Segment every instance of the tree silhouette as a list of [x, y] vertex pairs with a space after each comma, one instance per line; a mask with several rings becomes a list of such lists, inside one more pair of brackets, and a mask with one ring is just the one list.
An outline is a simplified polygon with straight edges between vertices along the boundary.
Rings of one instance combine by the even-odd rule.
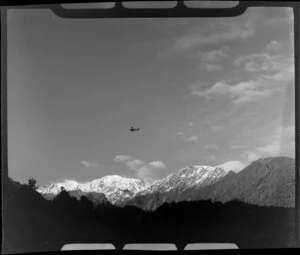
[[28, 181], [28, 184], [27, 184], [30, 189], [32, 190], [36, 190], [37, 188], [37, 182], [34, 178], [30, 177]]
[[[29, 189], [30, 184], [20, 184], [14, 181], [7, 184], [9, 196], [5, 196], [4, 225], [4, 254], [12, 253], [60, 250], [64, 243], [73, 243], [100, 242], [104, 239], [124, 242], [141, 241], [147, 240], [153, 242], [159, 241], [168, 242], [181, 242], [195, 240], [200, 243], [208, 240], [212, 242], [235, 243], [241, 248], [264, 248], [295, 247], [295, 208], [281, 208], [252, 205], [237, 200], [225, 203], [217, 202], [213, 203], [209, 200], [172, 203], [166, 203], [154, 211], [144, 211], [139, 208], [132, 206], [119, 207], [106, 201], [95, 206], [87, 196], [74, 197], [62, 187], [61, 192], [50, 200], [44, 198], [37, 191]], [[36, 187], [36, 183], [33, 178], [30, 187]]]

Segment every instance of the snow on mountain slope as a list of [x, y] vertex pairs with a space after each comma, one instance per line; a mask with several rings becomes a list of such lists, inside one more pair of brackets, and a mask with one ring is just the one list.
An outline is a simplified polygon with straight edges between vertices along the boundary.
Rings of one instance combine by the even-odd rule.
[[[208, 166], [188, 166], [160, 180], [158, 180], [149, 185], [145, 184], [141, 179], [126, 178], [116, 175], [110, 175], [85, 183], [79, 183], [75, 181], [66, 180], [65, 182], [52, 184], [48, 187], [41, 187], [36, 191], [51, 199], [55, 195], [59, 193], [62, 186], [68, 191], [78, 191], [73, 193], [77, 196], [84, 194], [92, 194], [93, 202], [96, 203], [108, 200], [111, 203], [122, 207], [127, 205], [136, 206], [146, 210], [154, 210], [164, 203], [169, 203], [183, 201], [189, 201], [206, 200], [219, 201], [225, 203], [236, 199], [242, 201], [253, 204], [268, 206], [291, 207], [295, 207], [295, 160], [287, 157], [275, 157], [271, 158], [263, 158], [253, 162], [242, 170], [236, 169], [243, 166], [237, 162], [233, 162], [233, 164], [223, 164], [225, 170], [218, 166], [214, 167]], [[101, 195], [104, 194], [105, 198]]]
[[222, 176], [225, 175], [225, 171], [222, 169], [209, 166], [187, 166], [176, 173], [168, 175], [168, 176], [160, 180], [154, 182], [148, 187], [141, 192], [144, 193], [153, 192], [157, 191], [162, 192], [167, 192], [176, 189], [182, 191], [191, 187], [195, 185], [207, 184], [211, 182], [216, 180]]
[[216, 182], [228, 173], [222, 169], [218, 167], [204, 166], [188, 166], [175, 173], [169, 175], [161, 180], [155, 181], [151, 185], [135, 195], [127, 204], [138, 206], [146, 210], [154, 210], [161, 205], [166, 202], [177, 202], [185, 200], [191, 200], [190, 196], [189, 191], [194, 189], [196, 186], [199, 190], [202, 187], [212, 184]]
[[61, 192], [61, 188], [63, 188], [68, 191], [71, 190], [75, 190], [79, 188], [79, 183], [75, 182], [77, 181], [69, 180], [65, 180], [65, 182], [56, 183], [52, 183], [50, 186], [46, 187], [40, 186], [37, 190], [39, 193], [44, 194], [51, 194], [56, 195]]
[[[51, 184], [49, 187], [40, 187], [37, 191], [45, 196], [52, 197], [60, 192], [62, 187], [68, 191], [73, 191], [77, 190], [86, 193], [103, 193], [109, 202], [118, 206], [133, 205], [139, 206], [142, 203], [138, 202], [143, 197], [142, 209], [155, 209], [163, 203], [166, 202], [181, 201], [186, 198], [189, 199], [188, 195], [184, 197], [180, 195], [185, 191], [187, 191], [195, 187], [202, 187], [214, 183], [220, 178], [226, 175], [226, 171], [218, 167], [204, 166], [188, 166], [175, 173], [171, 174], [160, 180], [155, 181], [150, 185], [146, 185], [141, 179], [126, 178], [116, 175], [110, 175], [85, 183], [79, 183], [75, 181], [66, 180], [65, 182]], [[157, 194], [161, 197], [156, 201]]]
[[120, 205], [124, 204], [124, 203], [138, 192], [144, 189], [146, 184], [142, 180], [138, 179], [130, 178], [126, 178], [116, 175], [110, 175], [94, 180], [90, 182], [83, 183], [79, 183], [75, 181], [71, 181], [67, 180], [61, 183], [54, 183], [47, 187], [41, 187], [36, 190], [42, 194], [51, 194], [56, 195], [60, 192], [62, 187], [67, 191], [79, 190], [87, 193], [92, 192], [105, 194], [106, 198], [113, 204]]

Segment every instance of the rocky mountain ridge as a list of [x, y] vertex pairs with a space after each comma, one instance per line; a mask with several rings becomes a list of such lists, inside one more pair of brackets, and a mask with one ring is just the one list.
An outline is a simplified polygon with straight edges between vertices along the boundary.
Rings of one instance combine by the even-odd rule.
[[62, 187], [73, 195], [79, 197], [83, 195], [89, 197], [93, 202], [97, 204], [108, 201], [113, 204], [122, 207], [129, 205], [138, 207], [147, 210], [155, 210], [163, 204], [168, 203], [184, 201], [193, 201], [204, 200], [219, 201], [224, 203], [236, 199], [252, 204], [261, 205], [283, 207], [295, 207], [295, 163], [294, 159], [283, 157], [271, 157], [256, 160], [239, 172], [225, 170], [217, 166], [216, 167], [195, 165], [186, 167], [148, 185], [139, 179], [130, 178], [126, 178], [116, 175], [109, 175], [99, 179], [84, 183], [80, 183], [73, 181], [67, 181], [63, 183], [56, 183], [46, 187], [39, 187], [37, 191], [45, 196], [52, 197], [59, 193]]

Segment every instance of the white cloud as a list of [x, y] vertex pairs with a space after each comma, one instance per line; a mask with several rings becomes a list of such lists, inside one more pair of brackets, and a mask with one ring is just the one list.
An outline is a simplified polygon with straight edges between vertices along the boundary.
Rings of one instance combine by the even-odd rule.
[[189, 136], [187, 140], [189, 141], [198, 142], [198, 137], [196, 136], [190, 136], [190, 138]]
[[147, 164], [149, 165], [149, 166], [157, 168], [166, 168], [165, 164], [163, 162], [159, 161], [153, 161]]
[[201, 62], [199, 66], [199, 69], [207, 71], [213, 71], [220, 70], [223, 68], [222, 67], [219, 63], [225, 58], [228, 56], [229, 47], [227, 46], [222, 47], [222, 48], [204, 52], [198, 52], [198, 57]]
[[246, 39], [254, 35], [254, 20], [255, 19], [251, 18], [245, 21], [240, 21], [229, 19], [217, 20], [213, 20], [209, 23], [207, 23], [205, 29], [202, 27], [197, 29], [197, 28], [192, 29], [185, 34], [178, 38], [172, 48], [176, 51], [183, 51], [188, 50], [205, 45], [211, 45], [225, 42], [238, 39]]
[[126, 164], [128, 167], [129, 168], [134, 171], [136, 171], [141, 167], [146, 164], [145, 161], [137, 159], [135, 159], [133, 160], [127, 161]]
[[148, 162], [148, 163], [142, 160], [138, 159], [134, 159], [133, 157], [126, 155], [117, 155], [113, 160], [117, 162], [121, 162], [125, 163], [128, 168], [132, 171], [133, 171], [135, 175], [147, 183], [150, 183], [160, 178], [158, 177], [161, 176], [163, 172], [161, 171], [166, 169], [166, 165], [163, 162], [159, 161], [154, 161]]
[[204, 98], [209, 99], [213, 98], [215, 95], [220, 94], [227, 94], [228, 92], [228, 88], [231, 87], [227, 84], [222, 82], [218, 82], [211, 86], [211, 87], [206, 89], [203, 91], [199, 91], [199, 87], [203, 85], [200, 82], [200, 86], [194, 85], [193, 84], [190, 88], [192, 96], [193, 95]]
[[84, 160], [81, 160], [80, 162], [84, 167], [89, 168], [94, 168], [98, 166], [98, 164], [96, 163], [92, 163], [88, 161]]
[[232, 171], [237, 173], [238, 172], [242, 170], [245, 166], [242, 162], [238, 161], [229, 161], [224, 163], [223, 163], [217, 166], [218, 167], [222, 168], [223, 169], [228, 172], [228, 171]]
[[268, 43], [263, 51], [259, 53], [255, 53], [248, 55], [241, 55], [236, 58], [234, 62], [235, 65], [244, 65], [244, 70], [251, 73], [254, 72], [265, 72], [270, 73], [274, 72], [278, 73], [283, 69], [289, 68], [292, 64], [292, 58], [290, 50], [286, 45], [275, 40]]
[[157, 181], [157, 178], [153, 170], [153, 168], [152, 168], [147, 165], [146, 165], [142, 167], [136, 172], [137, 176], [147, 183], [149, 184], [155, 181], [156, 179]]
[[136, 171], [136, 175], [141, 178], [141, 179], [147, 183], [151, 183], [159, 178], [162, 174], [161, 170], [166, 169], [166, 167], [164, 163], [160, 161], [154, 161], [147, 163], [140, 168]]
[[271, 89], [255, 90], [246, 90], [243, 95], [236, 97], [233, 101], [234, 103], [239, 104], [243, 104], [249, 102], [255, 101], [272, 96], [275, 92], [281, 92], [281, 88], [277, 88], [272, 90]]
[[130, 156], [126, 155], [116, 155], [114, 159], [115, 162], [124, 162], [128, 161], [132, 159]]
[[[241, 15], [240, 17], [216, 19], [204, 19], [200, 21], [191, 19], [173, 19], [166, 22], [167, 26], [163, 24], [163, 28], [168, 34], [176, 34], [169, 39], [171, 47], [169, 47], [163, 52], [159, 54], [160, 57], [164, 57], [175, 54], [184, 52], [195, 49], [199, 49], [203, 46], [212, 46], [237, 40], [244, 40], [255, 35], [255, 25], [258, 20], [261, 19], [261, 14], [256, 9], [255, 11], [249, 10], [245, 15]], [[170, 28], [172, 28], [172, 32], [170, 33]]]
[[[209, 100], [222, 97], [226, 98], [234, 104], [239, 105], [268, 98], [278, 93], [284, 92], [286, 85], [294, 80], [294, 60], [292, 54], [292, 48], [286, 42], [284, 43], [273, 40], [266, 44], [261, 52], [237, 56], [234, 61], [234, 65], [241, 66], [247, 75], [245, 80], [237, 82], [229, 82], [226, 80], [222, 80], [210, 84], [206, 83], [202, 80], [193, 84], [189, 87], [191, 96], [192, 95]], [[218, 61], [227, 54], [222, 54], [223, 50], [216, 50], [201, 54], [203, 59], [213, 61]], [[204, 63], [201, 67], [205, 69], [205, 65], [210, 64], [211, 63]]]
[[198, 52], [198, 56], [201, 61], [206, 62], [212, 63], [219, 62], [224, 59], [224, 58], [228, 56], [228, 53], [229, 47], [224, 47], [226, 46], [222, 47], [222, 48], [209, 51], [203, 52]]
[[194, 122], [190, 122], [189, 121], [188, 126], [191, 127], [195, 126], [195, 123]]
[[205, 145], [204, 148], [206, 150], [215, 150], [219, 148], [219, 146], [215, 144], [207, 144], [209, 145]]
[[249, 102], [256, 101], [261, 99], [270, 97], [276, 93], [284, 92], [286, 83], [281, 83], [284, 81], [288, 82], [291, 79], [293, 79], [293, 73], [291, 69], [285, 69], [287, 70], [282, 70], [275, 75], [271, 76], [264, 75], [258, 76], [254, 79], [245, 81], [230, 85], [224, 81], [217, 82], [212, 86], [201, 91], [199, 91], [203, 84], [195, 85], [190, 86], [190, 93], [195, 96], [209, 100], [222, 96], [225, 96], [235, 104], [243, 104]]
[[264, 78], [274, 82], [282, 82], [286, 83], [290, 82], [294, 80], [294, 72], [295, 74], [294, 66], [291, 60], [290, 63], [290, 64], [285, 67], [282, 67], [282, 69], [276, 73], [268, 75], [264, 75]]

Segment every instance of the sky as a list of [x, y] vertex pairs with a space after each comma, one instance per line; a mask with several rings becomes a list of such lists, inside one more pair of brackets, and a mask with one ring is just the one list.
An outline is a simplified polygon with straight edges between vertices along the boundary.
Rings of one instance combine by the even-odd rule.
[[[8, 10], [8, 155], [9, 177], [24, 183], [31, 177], [37, 180], [38, 185], [44, 185], [65, 180], [88, 181], [112, 174], [133, 178], [139, 178], [149, 183], [162, 178], [188, 165], [248, 164], [261, 157], [274, 156], [295, 156], [293, 17], [291, 8], [249, 8], [242, 16], [231, 18], [203, 18], [85, 19], [61, 19], [49, 10]], [[141, 128], [138, 132], [128, 132], [131, 126]]]

